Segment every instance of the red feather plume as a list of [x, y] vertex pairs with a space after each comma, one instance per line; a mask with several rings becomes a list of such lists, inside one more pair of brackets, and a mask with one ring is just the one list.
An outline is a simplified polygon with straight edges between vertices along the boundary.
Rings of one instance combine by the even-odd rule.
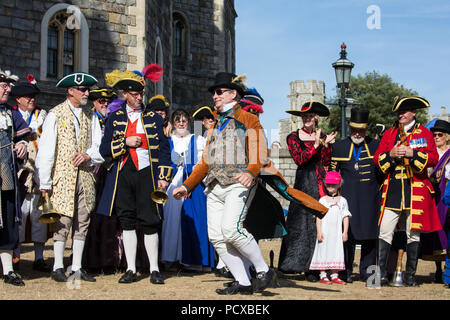
[[152, 82], [156, 82], [160, 81], [161, 77], [163, 74], [163, 68], [157, 64], [150, 64], [143, 69], [142, 72], [144, 74], [144, 78], [147, 79], [151, 80]]

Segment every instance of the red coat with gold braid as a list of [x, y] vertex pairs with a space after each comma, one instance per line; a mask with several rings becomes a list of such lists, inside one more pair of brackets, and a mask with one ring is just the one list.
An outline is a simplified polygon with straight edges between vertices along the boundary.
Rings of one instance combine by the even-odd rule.
[[433, 167], [437, 164], [439, 157], [434, 140], [433, 135], [428, 129], [416, 122], [411, 132], [407, 133], [407, 145], [413, 149], [413, 157], [409, 159], [409, 164], [413, 172], [413, 177], [412, 181], [406, 177], [406, 170], [403, 160], [399, 162], [390, 157], [389, 153], [392, 148], [399, 143], [398, 132], [398, 127], [391, 128], [385, 133], [373, 158], [375, 164], [384, 174], [385, 178], [382, 187], [382, 196], [380, 217], [378, 223], [379, 226], [382, 220], [385, 208], [398, 212], [402, 210], [411, 210], [410, 220], [410, 229], [421, 231], [436, 231], [442, 229], [433, 196], [434, 192], [432, 185], [428, 177], [426, 168]]

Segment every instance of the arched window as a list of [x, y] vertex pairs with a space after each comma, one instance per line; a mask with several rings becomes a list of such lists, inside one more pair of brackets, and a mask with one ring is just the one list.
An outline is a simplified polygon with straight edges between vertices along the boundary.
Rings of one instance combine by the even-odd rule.
[[[159, 36], [158, 36], [156, 40], [155, 53], [155, 62], [160, 66], [164, 68], [163, 54], [161, 40]], [[163, 83], [164, 85], [163, 76], [160, 81], [155, 83], [155, 90], [156, 94], [163, 94], [164, 88]]]
[[79, 35], [79, 30], [68, 28], [68, 22], [69, 14], [65, 11], [60, 11], [53, 16], [49, 23], [48, 29], [47, 58], [47, 78], [60, 78], [68, 74], [72, 73], [79, 68], [79, 62], [78, 51], [76, 45]]
[[176, 58], [188, 58], [189, 48], [189, 30], [186, 18], [182, 14], [178, 12], [174, 12], [173, 17], [173, 56]]
[[66, 4], [57, 4], [50, 8], [45, 14], [41, 24], [41, 65], [40, 76], [41, 80], [52, 79], [58, 79], [68, 74], [78, 71], [88, 72], [88, 54], [89, 32], [87, 23], [85, 18], [78, 7]]

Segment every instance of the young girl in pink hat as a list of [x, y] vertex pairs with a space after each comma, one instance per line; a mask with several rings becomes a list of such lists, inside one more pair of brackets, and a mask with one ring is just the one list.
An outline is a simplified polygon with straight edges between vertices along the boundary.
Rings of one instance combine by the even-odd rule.
[[[326, 284], [336, 283], [337, 284], [347, 284], [342, 280], [338, 278], [338, 270], [345, 270], [344, 252], [343, 243], [347, 241], [348, 235], [349, 218], [351, 214], [348, 209], [348, 204], [346, 199], [339, 195], [343, 181], [339, 173], [334, 171], [331, 171], [326, 174], [325, 180], [325, 184], [327, 195], [323, 196], [318, 202], [330, 209], [323, 219], [316, 219], [317, 237], [316, 244], [310, 267], [311, 270], [320, 270], [320, 282]], [[327, 275], [328, 269], [331, 274], [331, 282]]]

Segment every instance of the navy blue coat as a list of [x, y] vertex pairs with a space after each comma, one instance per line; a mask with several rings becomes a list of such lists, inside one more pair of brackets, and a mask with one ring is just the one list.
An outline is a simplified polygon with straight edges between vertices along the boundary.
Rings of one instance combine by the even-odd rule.
[[[108, 216], [110, 216], [114, 208], [114, 203], [117, 186], [119, 171], [119, 165], [123, 158], [129, 154], [129, 149], [126, 145], [126, 133], [128, 125], [128, 118], [125, 101], [119, 109], [109, 115], [100, 147], [100, 153], [105, 160], [105, 164], [108, 170], [104, 189], [97, 207], [97, 213]], [[169, 144], [168, 140], [163, 131], [163, 120], [161, 116], [146, 108], [141, 115], [141, 119], [146, 135], [152, 172], [152, 181], [149, 181], [152, 185], [154, 191], [157, 187], [157, 180], [163, 180], [170, 182], [172, 177], [171, 156]]]
[[369, 240], [378, 238], [378, 220], [381, 203], [381, 193], [379, 189], [381, 181], [380, 173], [373, 163], [373, 156], [377, 149], [380, 141], [366, 136], [358, 163], [360, 170], [355, 170], [355, 154], [354, 145], [349, 137], [332, 144], [332, 151], [331, 170], [335, 171], [339, 171], [344, 182], [341, 191], [343, 196], [347, 201], [349, 206], [349, 210], [352, 215], [350, 222], [350, 229], [355, 240]]

